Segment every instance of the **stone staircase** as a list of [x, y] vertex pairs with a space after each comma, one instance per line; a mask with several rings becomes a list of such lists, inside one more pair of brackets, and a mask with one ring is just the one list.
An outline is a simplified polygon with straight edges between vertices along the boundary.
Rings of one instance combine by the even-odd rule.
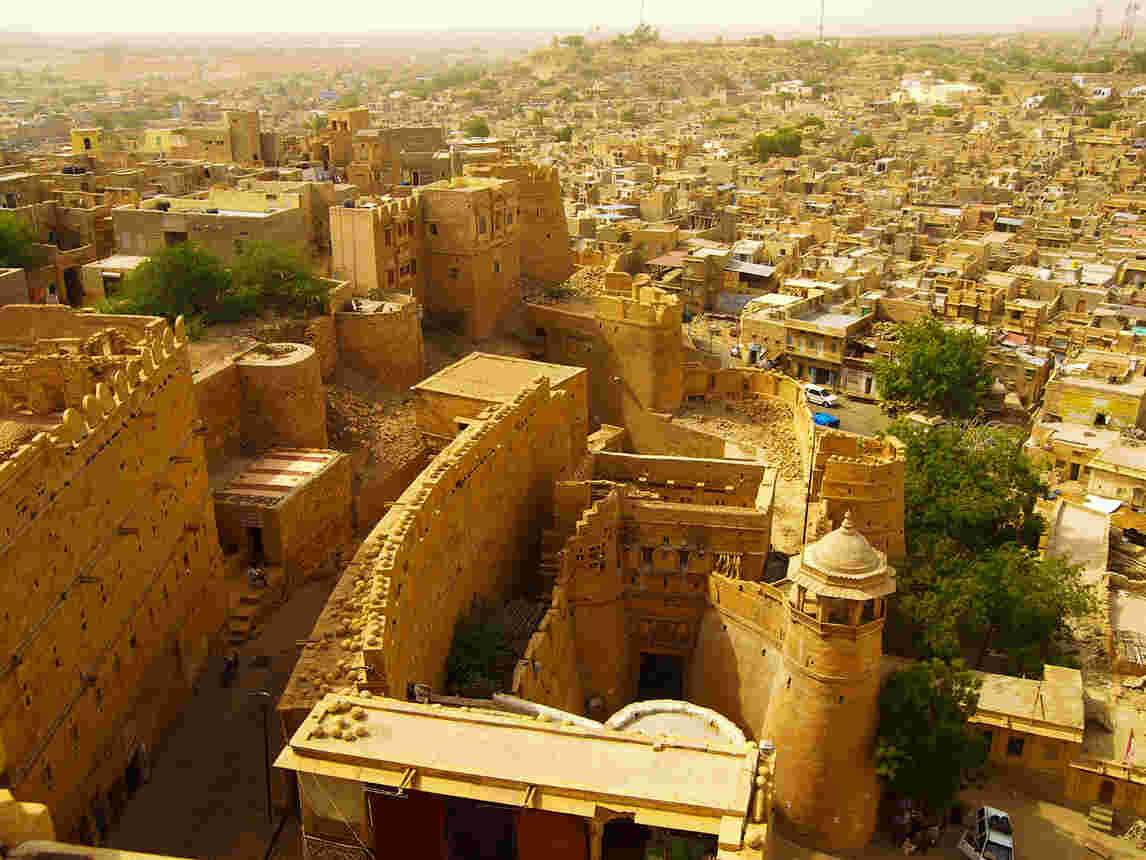
[[267, 566], [262, 568], [267, 584], [263, 586], [251, 584], [245, 570], [239, 575], [228, 579], [228, 642], [231, 647], [238, 648], [254, 637], [259, 619], [280, 603], [285, 593], [285, 575], [282, 566]]
[[563, 547], [565, 542], [564, 536], [554, 530], [547, 529], [542, 532], [541, 549], [541, 557], [539, 565], [539, 570], [543, 578], [547, 590], [551, 590], [560, 569], [559, 558], [559, 553]]
[[1109, 834], [1113, 834], [1113, 825], [1114, 813], [1111, 807], [1100, 805], [1096, 805], [1091, 807], [1088, 813], [1088, 826], [1094, 830]]

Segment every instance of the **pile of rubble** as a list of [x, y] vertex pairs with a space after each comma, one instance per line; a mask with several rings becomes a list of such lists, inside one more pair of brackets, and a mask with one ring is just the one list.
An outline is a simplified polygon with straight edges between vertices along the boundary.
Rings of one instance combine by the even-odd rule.
[[735, 443], [746, 443], [758, 449], [760, 460], [776, 468], [780, 478], [787, 480], [798, 480], [803, 474], [802, 458], [799, 443], [794, 430], [792, 410], [787, 404], [772, 397], [689, 406], [677, 420]]
[[340, 373], [326, 386], [328, 442], [332, 448], [352, 453], [365, 452], [365, 461], [381, 460], [398, 467], [424, 454], [420, 436], [417, 431], [415, 411], [411, 395], [383, 393], [346, 373]]
[[524, 300], [536, 304], [557, 304], [579, 298], [591, 298], [604, 290], [605, 266], [581, 266], [565, 281], [556, 285], [546, 284], [526, 278], [522, 278], [522, 292]]

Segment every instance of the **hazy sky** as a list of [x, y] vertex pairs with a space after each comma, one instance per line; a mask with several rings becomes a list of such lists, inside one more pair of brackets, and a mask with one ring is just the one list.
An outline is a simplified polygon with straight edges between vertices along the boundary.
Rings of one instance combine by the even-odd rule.
[[[344, 32], [403, 29], [550, 29], [563, 32], [582, 32], [595, 25], [610, 29], [633, 27], [639, 19], [641, 0], [575, 0], [571, 2], [440, 0], [407, 3], [351, 0], [328, 4], [285, 0], [281, 2], [218, 0], [173, 3], [160, 0], [113, 0], [109, 3], [94, 3], [89, 0], [58, 0], [50, 3], [4, 0], [0, 29], [29, 32]], [[825, 33], [842, 35], [879, 33], [1000, 32], [1039, 28], [1064, 28], [1075, 22], [1081, 31], [1093, 18], [1095, 3], [1060, 0], [967, 0], [935, 3], [925, 0], [826, 0]], [[752, 0], [646, 0], [646, 17], [650, 23], [672, 33], [815, 32], [820, 0], [799, 0], [783, 3]], [[1117, 30], [1124, 5], [1117, 0], [1106, 0], [1106, 30]]]

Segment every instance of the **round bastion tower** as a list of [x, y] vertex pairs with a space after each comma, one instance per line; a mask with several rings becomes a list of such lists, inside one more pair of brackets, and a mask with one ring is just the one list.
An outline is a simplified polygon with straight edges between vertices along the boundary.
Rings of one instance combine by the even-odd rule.
[[879, 796], [874, 757], [886, 597], [895, 591], [894, 569], [855, 527], [849, 511], [840, 527], [807, 546], [790, 561], [781, 666], [774, 680], [762, 737], [773, 741], [777, 750], [774, 799], [777, 823], [804, 842], [834, 853], [849, 854], [859, 851], [874, 832]]

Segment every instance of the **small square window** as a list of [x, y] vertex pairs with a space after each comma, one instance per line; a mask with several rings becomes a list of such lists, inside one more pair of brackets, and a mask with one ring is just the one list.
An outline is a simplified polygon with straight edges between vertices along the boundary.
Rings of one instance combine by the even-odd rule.
[[459, 268], [454, 267], [450, 267], [448, 273], [449, 279], [458, 279], [460, 272]]
[[1017, 737], [1010, 737], [1007, 742], [1006, 753], [1008, 757], [1020, 757], [1022, 756], [1025, 743], [1025, 739]]
[[495, 261], [493, 265], [493, 271], [498, 274], [501, 270], [500, 263], [501, 262]]
[[479, 234], [484, 234], [487, 230], [487, 222], [485, 216], [478, 216], [478, 230]]
[[431, 235], [438, 235], [438, 226], [434, 223], [430, 223], [429, 227]]

